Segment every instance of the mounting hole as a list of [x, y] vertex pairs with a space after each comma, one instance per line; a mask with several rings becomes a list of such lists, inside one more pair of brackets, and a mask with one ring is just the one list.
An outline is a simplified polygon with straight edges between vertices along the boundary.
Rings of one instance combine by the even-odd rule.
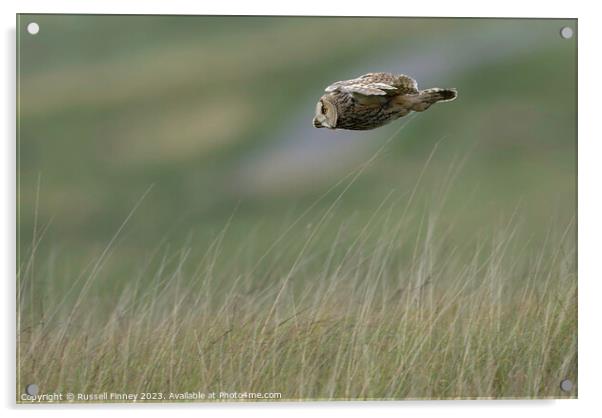
[[39, 387], [35, 384], [30, 384], [26, 386], [25, 390], [27, 394], [31, 396], [35, 396], [37, 395], [39, 391]]
[[573, 29], [570, 27], [566, 26], [560, 29], [560, 36], [564, 39], [569, 39], [573, 37]]
[[560, 382], [560, 386], [561, 390], [565, 392], [569, 392], [572, 390], [573, 386], [573, 385], [572, 381], [568, 379], [565, 379]]
[[32, 35], [36, 35], [39, 31], [40, 29], [39, 25], [35, 22], [32, 22], [27, 25], [27, 29], [28, 33]]

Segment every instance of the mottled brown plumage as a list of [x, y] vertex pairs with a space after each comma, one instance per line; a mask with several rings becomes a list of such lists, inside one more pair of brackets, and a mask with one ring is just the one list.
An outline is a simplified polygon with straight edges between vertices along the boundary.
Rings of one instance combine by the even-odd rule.
[[412, 111], [422, 112], [435, 103], [454, 100], [458, 94], [455, 89], [432, 88], [420, 91], [415, 80], [405, 75], [396, 75], [388, 73], [369, 73], [355, 79], [335, 82], [325, 89], [326, 94], [321, 97], [317, 105], [313, 125], [318, 128], [324, 127], [332, 129], [365, 130], [377, 128], [406, 115]]

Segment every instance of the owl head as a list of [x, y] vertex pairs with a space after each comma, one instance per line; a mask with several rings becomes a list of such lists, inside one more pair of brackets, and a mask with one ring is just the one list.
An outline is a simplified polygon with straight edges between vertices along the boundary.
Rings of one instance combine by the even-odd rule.
[[313, 121], [313, 126], [317, 128], [324, 128], [335, 129], [337, 122], [337, 111], [336, 107], [332, 101], [323, 96], [319, 101], [316, 106], [315, 115]]

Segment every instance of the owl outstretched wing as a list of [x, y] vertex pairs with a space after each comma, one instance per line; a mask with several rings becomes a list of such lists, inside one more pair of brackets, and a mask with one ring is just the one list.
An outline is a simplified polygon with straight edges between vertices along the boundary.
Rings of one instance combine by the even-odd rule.
[[405, 75], [395, 75], [388, 73], [369, 73], [355, 79], [335, 82], [325, 89], [326, 92], [331, 92], [338, 91], [350, 94], [357, 98], [362, 98], [360, 96], [385, 96], [409, 94], [418, 94], [417, 84], [415, 80]]

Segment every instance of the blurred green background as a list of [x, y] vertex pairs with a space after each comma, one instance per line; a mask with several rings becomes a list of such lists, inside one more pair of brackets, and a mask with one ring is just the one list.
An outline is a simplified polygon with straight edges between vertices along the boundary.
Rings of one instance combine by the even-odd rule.
[[[110, 261], [114, 271], [130, 272], [160, 244], [175, 249], [189, 246], [202, 255], [228, 223], [224, 254], [236, 254], [241, 242], [250, 241], [259, 255], [310, 205], [345, 175], [369, 159], [408, 118], [369, 133], [317, 130], [310, 125], [315, 103], [329, 83], [376, 71], [402, 72], [416, 78], [420, 87], [456, 87], [460, 98], [415, 115], [340, 200], [332, 225], [332, 235], [345, 220], [358, 230], [390, 194], [402, 201], [411, 193], [429, 156], [439, 144], [416, 192], [417, 213], [426, 213], [452, 172], [461, 165], [439, 220], [454, 226], [448, 239], [464, 242], [517, 213], [522, 225], [519, 232], [536, 246], [552, 227], [569, 224], [576, 217], [576, 39], [565, 40], [558, 35], [562, 26], [576, 27], [576, 20], [265, 17], [24, 15], [18, 16], [18, 216], [20, 255], [27, 255], [34, 235], [48, 225], [38, 251], [68, 278], [97, 257], [146, 190], [153, 186], [123, 231]], [[340, 187], [319, 201], [291, 235], [300, 237], [337, 198]], [[27, 33], [26, 25], [35, 20], [41, 28], [36, 36]], [[318, 245], [330, 247], [327, 230]]]

